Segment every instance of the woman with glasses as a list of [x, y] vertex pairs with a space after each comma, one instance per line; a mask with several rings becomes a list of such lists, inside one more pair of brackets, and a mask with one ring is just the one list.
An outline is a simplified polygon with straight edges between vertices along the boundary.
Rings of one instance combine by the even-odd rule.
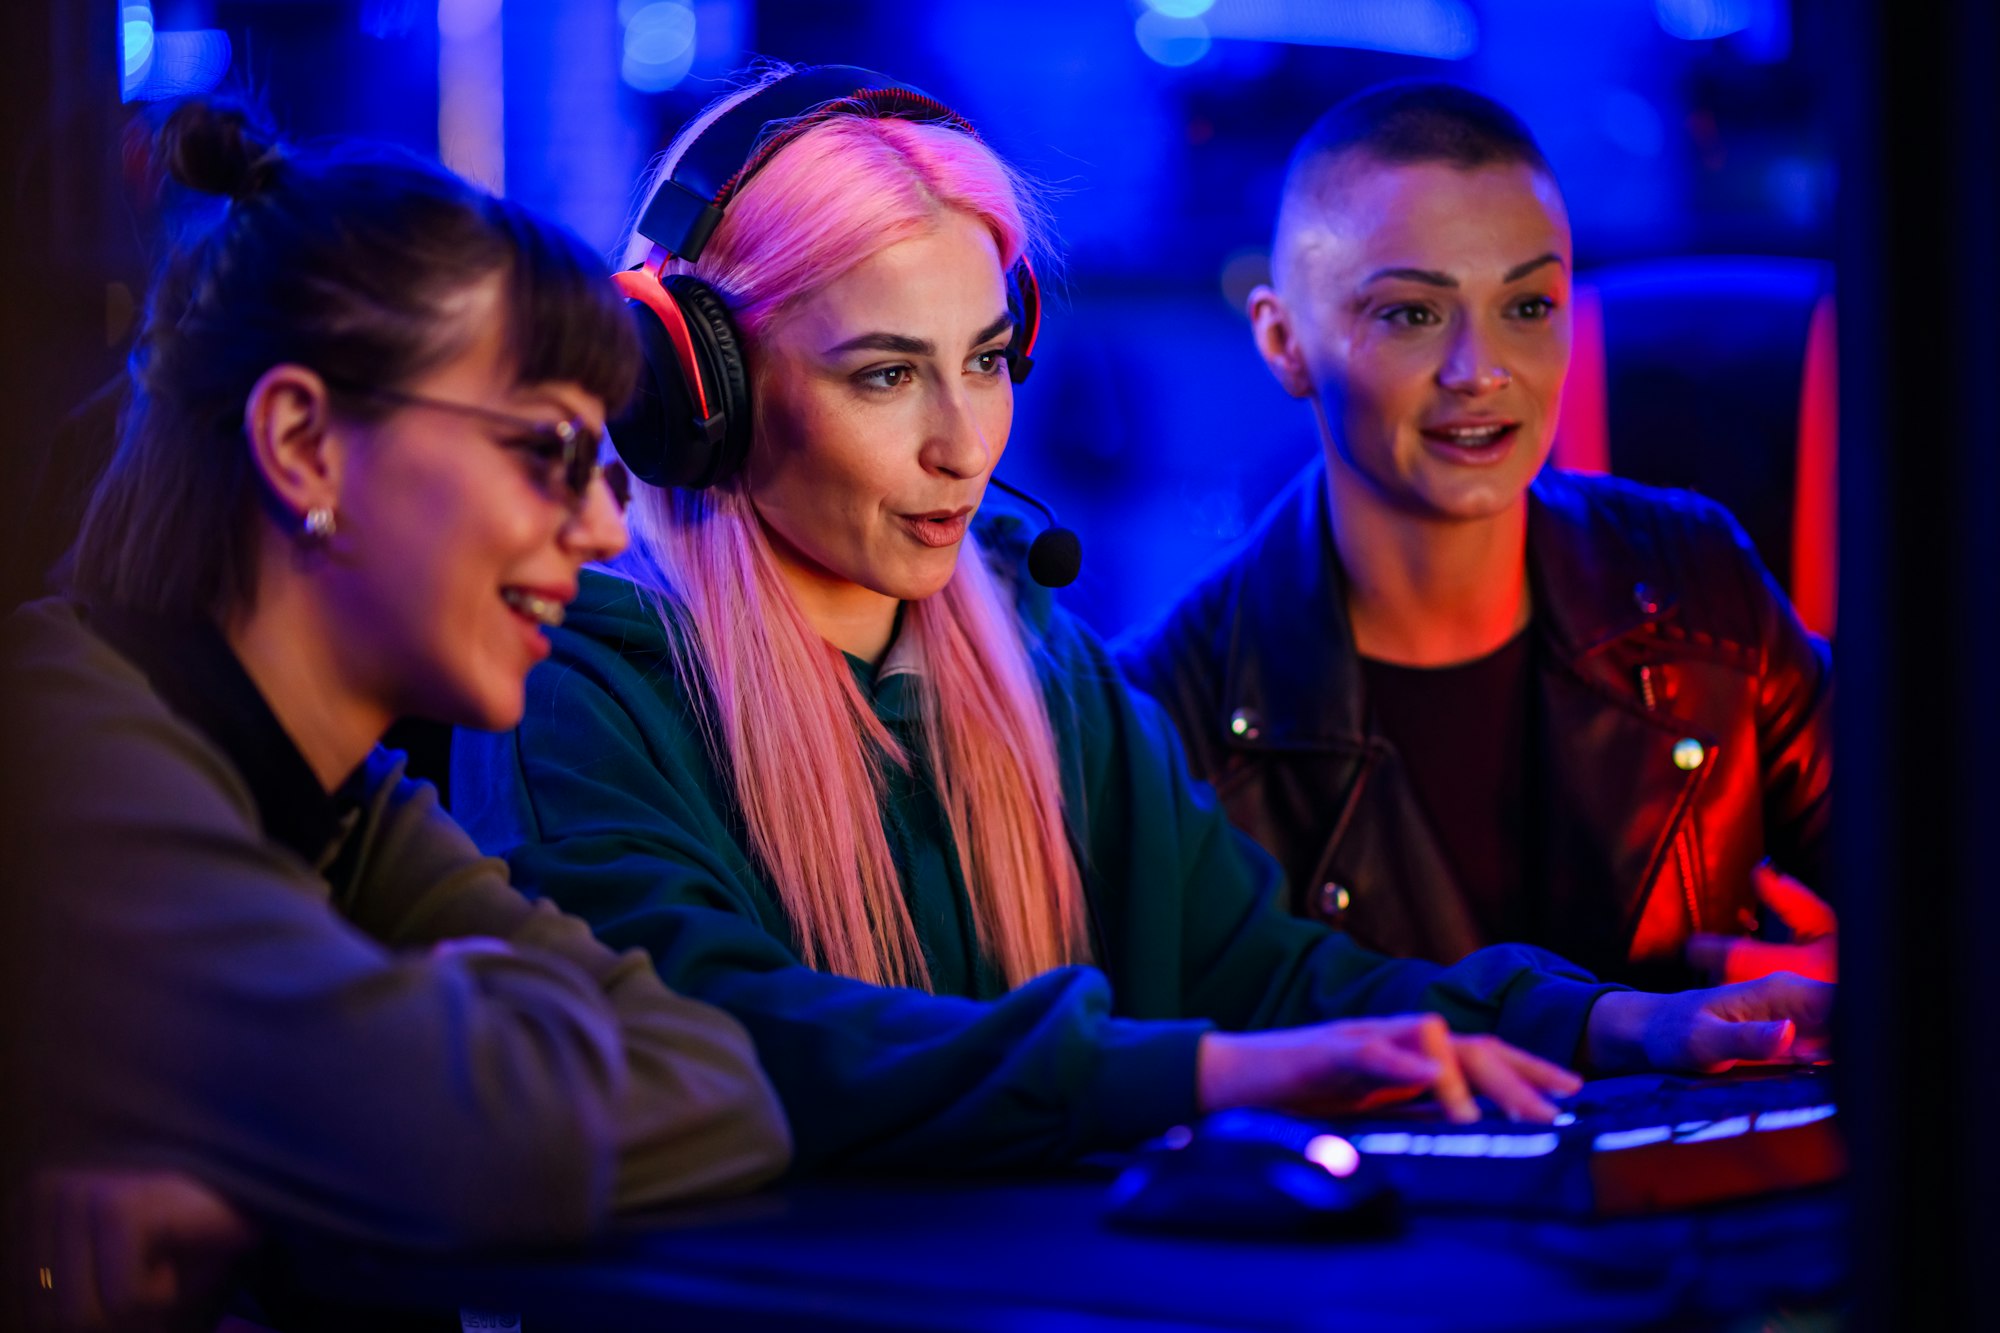
[[[454, 805], [484, 846], [506, 854], [521, 885], [587, 917], [610, 943], [647, 947], [668, 982], [743, 1019], [793, 1119], [801, 1166], [1001, 1168], [1124, 1146], [1208, 1110], [1250, 1104], [1332, 1113], [1433, 1091], [1454, 1119], [1476, 1118], [1475, 1093], [1514, 1117], [1549, 1119], [1577, 1080], [1558, 1064], [1704, 1066], [1792, 1049], [1792, 1016], [1823, 1027], [1826, 991], [1774, 989], [1719, 1010], [1718, 994], [1653, 998], [1605, 987], [1539, 950], [1494, 948], [1451, 968], [1388, 960], [1284, 911], [1281, 877], [1194, 782], [1161, 711], [1128, 692], [1100, 641], [1038, 593], [970, 527], [1009, 439], [1034, 214], [1013, 175], [966, 124], [917, 91], [864, 70], [779, 73], [710, 107], [666, 154], [633, 256], [659, 275], [670, 309], [639, 273], [622, 275], [686, 346], [726, 349], [703, 364], [698, 427], [744, 444], [735, 462], [677, 470], [691, 485], [641, 487], [633, 505], [634, 545], [610, 575], [592, 572], [515, 734], [458, 737]], [[649, 453], [642, 415], [613, 433], [636, 468]]]
[[[0, 637], [9, 785], [0, 804], [9, 1013], [8, 1097], [26, 1116], [13, 1165], [60, 1182], [72, 1166], [134, 1179], [159, 1170], [244, 1219], [423, 1247], [581, 1237], [616, 1209], [749, 1187], [784, 1168], [789, 1133], [741, 1026], [718, 1010], [668, 993], [642, 954], [605, 949], [579, 921], [522, 897], [377, 740], [401, 716], [482, 728], [510, 728], [584, 566], [625, 547], [622, 470], [599, 460], [603, 417], [631, 391], [639, 361], [627, 319], [595, 259], [568, 233], [427, 163], [383, 149], [283, 149], [227, 104], [192, 103], [170, 116], [156, 146], [166, 173], [214, 214], [164, 261], [132, 361], [133, 402], [71, 558], [67, 594], [21, 608]], [[119, 1303], [58, 1200], [23, 1248], [36, 1298], [74, 1323]]]

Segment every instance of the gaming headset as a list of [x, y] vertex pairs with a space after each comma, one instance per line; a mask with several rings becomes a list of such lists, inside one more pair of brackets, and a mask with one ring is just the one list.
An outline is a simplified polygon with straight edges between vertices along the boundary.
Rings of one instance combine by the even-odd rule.
[[[719, 292], [696, 276], [663, 272], [671, 260], [697, 260], [734, 196], [777, 152], [810, 128], [841, 115], [902, 119], [942, 125], [978, 137], [970, 122], [916, 88], [862, 67], [833, 65], [805, 67], [767, 83], [722, 112], [686, 144], [669, 178], [659, 184], [636, 228], [655, 247], [646, 262], [613, 276], [632, 311], [646, 361], [640, 390], [609, 429], [621, 459], [634, 475], [656, 486], [698, 489], [716, 485], [740, 472], [751, 442], [751, 396], [742, 338]], [[1006, 354], [1014, 383], [1026, 380], [1039, 327], [1040, 292], [1033, 270], [1024, 256], [1009, 275], [1009, 298], [1016, 324]], [[1081, 554], [1075, 534], [1058, 526], [1049, 508], [995, 478], [994, 484], [1040, 509], [1051, 523], [1030, 549], [1030, 574], [1049, 587], [1073, 581]]]

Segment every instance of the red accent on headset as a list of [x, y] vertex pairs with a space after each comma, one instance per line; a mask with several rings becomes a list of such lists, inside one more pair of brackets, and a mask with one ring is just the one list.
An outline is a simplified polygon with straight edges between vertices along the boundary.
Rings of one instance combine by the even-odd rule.
[[660, 319], [673, 345], [685, 380], [693, 386], [697, 402], [698, 419], [707, 420], [713, 416], [708, 404], [691, 334], [682, 311], [664, 287], [660, 273], [649, 267], [622, 271], [612, 274], [614, 283], [627, 297], [641, 302]]
[[1017, 261], [1024, 274], [1022, 301], [1023, 307], [1032, 307], [1023, 311], [1029, 321], [1022, 341], [1021, 352], [1023, 356], [1032, 356], [1041, 321], [1041, 296], [1038, 279], [1025, 253]]

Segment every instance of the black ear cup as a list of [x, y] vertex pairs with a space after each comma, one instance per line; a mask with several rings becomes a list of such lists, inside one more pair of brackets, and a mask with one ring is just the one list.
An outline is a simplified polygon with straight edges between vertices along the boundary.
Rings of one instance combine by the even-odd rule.
[[1039, 332], [1040, 314], [1040, 297], [1037, 278], [1024, 257], [1008, 275], [1008, 307], [1015, 320], [1015, 328], [1006, 352], [1011, 380], [1018, 385], [1026, 380], [1034, 365], [1032, 353]]
[[680, 306], [693, 337], [711, 404], [719, 404], [723, 420], [721, 439], [713, 444], [713, 460], [700, 478], [682, 484], [695, 487], [711, 486], [736, 474], [746, 461], [751, 439], [752, 415], [748, 367], [742, 338], [720, 294], [710, 285], [692, 275], [670, 275], [663, 284]]
[[638, 299], [628, 299], [627, 305], [640, 341], [644, 360], [637, 389], [622, 412], [607, 422], [608, 432], [622, 461], [633, 476], [655, 486], [671, 486], [675, 462], [684, 463], [686, 450], [674, 448], [674, 437], [691, 429], [694, 406], [687, 395], [685, 381], [674, 348], [660, 316]]
[[[700, 489], [735, 475], [747, 455], [751, 426], [748, 374], [739, 335], [720, 296], [704, 282], [689, 275], [672, 275], [646, 295], [640, 295], [627, 274], [621, 274], [645, 360], [640, 386], [629, 407], [608, 426], [623, 463], [640, 479], [655, 486]], [[686, 344], [678, 343], [670, 320], [685, 329]]]

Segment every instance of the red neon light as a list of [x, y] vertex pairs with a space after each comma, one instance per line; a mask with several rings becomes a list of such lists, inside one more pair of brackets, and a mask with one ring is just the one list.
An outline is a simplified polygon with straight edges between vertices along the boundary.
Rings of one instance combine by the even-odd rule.
[[1604, 474], [1612, 471], [1608, 427], [1608, 396], [1602, 298], [1595, 287], [1577, 286], [1572, 305], [1572, 350], [1570, 366], [1559, 406], [1558, 422], [1551, 458], [1558, 467], [1577, 472]]
[[1801, 391], [1794, 507], [1791, 594], [1795, 607], [1807, 627], [1830, 638], [1835, 630], [1838, 580], [1838, 436], [1837, 347], [1834, 298], [1829, 294], [1819, 299], [1810, 322]]

